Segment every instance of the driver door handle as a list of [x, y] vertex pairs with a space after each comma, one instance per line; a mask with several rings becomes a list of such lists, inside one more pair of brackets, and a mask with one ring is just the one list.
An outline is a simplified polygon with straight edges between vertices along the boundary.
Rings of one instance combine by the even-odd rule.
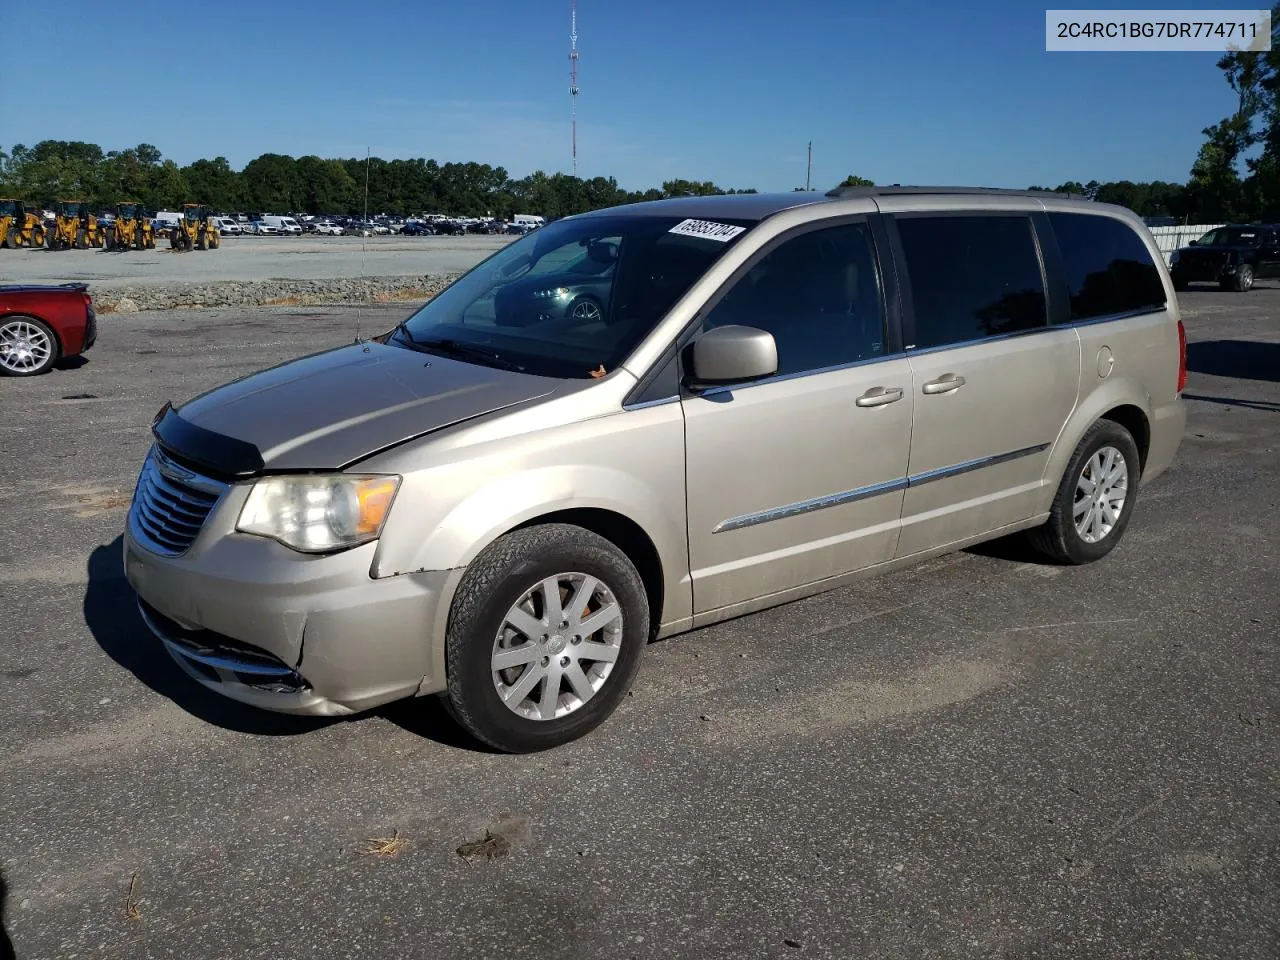
[[925, 395], [933, 395], [947, 393], [957, 389], [966, 383], [965, 378], [951, 373], [948, 373], [924, 384], [922, 390]]
[[870, 389], [856, 399], [855, 404], [860, 407], [873, 407], [885, 405], [900, 400], [904, 395], [904, 390], [900, 387], [875, 387]]

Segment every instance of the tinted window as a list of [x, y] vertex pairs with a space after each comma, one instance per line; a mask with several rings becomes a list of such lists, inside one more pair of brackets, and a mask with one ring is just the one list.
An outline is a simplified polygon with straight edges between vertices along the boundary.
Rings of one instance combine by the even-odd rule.
[[857, 223], [810, 231], [786, 241], [757, 261], [707, 316], [704, 328], [738, 324], [766, 329], [776, 338], [780, 374], [800, 373], [881, 356], [885, 349], [883, 306], [876, 269], [873, 245], [867, 224]]
[[905, 256], [915, 317], [914, 348], [920, 349], [957, 343], [1041, 327], [1047, 323], [1047, 311], [1041, 270], [1029, 218], [1021, 216], [900, 217], [897, 221]]
[[1070, 295], [1071, 320], [1080, 320], [1164, 306], [1166, 298], [1161, 276], [1146, 246], [1129, 226], [1112, 218], [1082, 214], [1050, 213], [1049, 218], [1060, 248]]

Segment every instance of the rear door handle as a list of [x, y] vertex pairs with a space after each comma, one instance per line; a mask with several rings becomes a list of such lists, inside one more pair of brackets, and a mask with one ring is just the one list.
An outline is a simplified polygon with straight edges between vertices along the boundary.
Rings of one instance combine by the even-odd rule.
[[873, 407], [885, 405], [900, 400], [904, 395], [904, 390], [899, 387], [875, 387], [870, 389], [856, 399], [856, 405], [860, 407]]
[[936, 379], [923, 384], [923, 393], [927, 395], [933, 395], [947, 393], [955, 390], [967, 383], [964, 377], [949, 373], [943, 375]]

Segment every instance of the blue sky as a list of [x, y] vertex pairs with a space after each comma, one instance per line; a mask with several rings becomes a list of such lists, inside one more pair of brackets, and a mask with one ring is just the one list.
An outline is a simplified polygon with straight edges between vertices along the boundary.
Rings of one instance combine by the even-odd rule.
[[[675, 176], [771, 191], [804, 185], [807, 141], [814, 141], [813, 186], [830, 186], [852, 171], [880, 182], [1023, 186], [1077, 179], [1185, 180], [1206, 126], [1232, 112], [1234, 99], [1210, 53], [1046, 53], [1043, 5], [995, 0], [863, 3], [831, 0], [579, 0], [579, 175], [614, 175], [626, 189], [645, 188]], [[225, 0], [4, 2], [0, 2], [0, 34], [58, 69], [7, 69], [0, 90], [0, 147], [46, 139], [87, 140], [110, 150], [148, 141], [180, 163], [223, 154], [237, 168], [263, 152], [336, 156], [428, 157], [503, 165], [513, 176], [570, 169], [568, 71], [569, 0], [360, 0]], [[145, 67], [129, 64], [133, 52], [146, 55]]]

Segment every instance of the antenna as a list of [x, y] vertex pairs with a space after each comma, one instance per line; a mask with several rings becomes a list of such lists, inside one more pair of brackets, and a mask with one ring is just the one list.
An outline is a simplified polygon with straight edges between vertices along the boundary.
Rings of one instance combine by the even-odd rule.
[[[361, 230], [362, 250], [360, 279], [364, 280], [365, 274], [367, 239], [366, 235], [368, 219], [369, 172], [371, 159], [371, 146], [367, 146], [366, 167], [366, 174], [363, 206], [364, 212], [361, 224]], [[360, 343], [360, 329], [362, 313], [362, 301], [357, 300], [356, 332], [356, 342]]]
[[572, 0], [571, 17], [570, 49], [569, 56], [571, 66], [570, 73], [571, 117], [571, 148], [573, 176], [577, 176], [576, 129], [576, 102], [579, 92], [577, 71], [578, 61], [576, 19], [576, 0]]
[[808, 146], [808, 163], [806, 179], [806, 192], [811, 189], [812, 154], [812, 141], [809, 141]]

